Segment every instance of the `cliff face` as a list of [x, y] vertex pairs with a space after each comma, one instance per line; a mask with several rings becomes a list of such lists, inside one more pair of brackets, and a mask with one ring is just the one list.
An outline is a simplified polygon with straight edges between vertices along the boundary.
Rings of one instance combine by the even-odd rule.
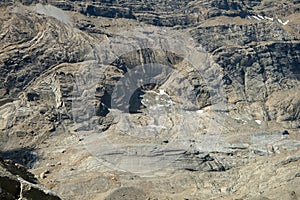
[[34, 176], [32, 173], [28, 172], [26, 168], [21, 165], [14, 163], [10, 161], [4, 161], [1, 157], [0, 164], [0, 181], [1, 179], [0, 185], [1, 191], [0, 195], [1, 199], [13, 200], [18, 199], [39, 199], [56, 200], [60, 199], [56, 194], [49, 190], [43, 187]]
[[[255, 198], [261, 195], [272, 199], [281, 196], [292, 199], [299, 195], [298, 166], [300, 114], [299, 80], [300, 76], [299, 3], [291, 0], [273, 1], [198, 0], [164, 1], [119, 1], [115, 0], [83, 1], [30, 0], [14, 1], [7, 0], [0, 3], [0, 109], [1, 151], [29, 147], [43, 158], [35, 159], [30, 156], [17, 155], [6, 157], [28, 166], [34, 173], [51, 172], [40, 181], [67, 199], [79, 198], [113, 199], [125, 194], [130, 198], [201, 198]], [[263, 171], [255, 175], [254, 169]], [[250, 186], [257, 189], [249, 191]], [[133, 191], [137, 197], [130, 196]], [[254, 174], [252, 179], [249, 170]]]
[[[54, 5], [71, 12], [75, 10], [83, 14], [91, 16], [100, 16], [108, 18], [130, 19], [160, 26], [182, 26], [182, 30], [189, 33], [213, 58], [216, 63], [222, 68], [228, 102], [239, 111], [246, 111], [253, 117], [262, 120], [292, 121], [298, 121], [299, 112], [295, 109], [291, 112], [285, 112], [288, 116], [281, 118], [278, 113], [286, 111], [288, 106], [284, 105], [274, 107], [270, 95], [282, 90], [293, 90], [298, 87], [299, 71], [299, 28], [297, 14], [298, 4], [294, 2], [277, 3], [256, 1], [247, 2], [225, 1], [180, 1], [173, 3], [166, 1], [156, 3], [149, 1], [143, 3], [130, 1], [114, 2], [102, 1], [84, 4], [79, 1], [69, 2], [49, 1]], [[83, 20], [81, 15], [75, 25], [83, 32], [80, 33], [74, 29], [66, 26], [61, 13], [50, 7], [43, 7], [39, 4], [31, 9], [43, 14], [37, 15], [28, 11], [21, 11], [3, 15], [3, 20], [1, 72], [8, 75], [2, 77], [1, 94], [3, 102], [7, 102], [18, 96], [32, 80], [48, 70], [53, 66], [57, 66], [62, 63], [77, 63], [83, 61], [88, 53], [93, 48], [93, 44], [98, 43], [106, 36], [110, 36], [108, 24], [99, 26], [90, 21]], [[298, 102], [296, 97], [292, 97], [288, 100], [296, 103], [293, 107], [297, 107]], [[48, 16], [56, 12], [56, 19], [43, 15], [48, 12]], [[282, 24], [277, 20], [285, 21], [290, 19], [287, 25]], [[294, 122], [291, 128], [296, 128], [298, 122]], [[22, 2], [28, 4], [35, 1]], [[255, 19], [260, 15], [263, 19]], [[44, 44], [52, 44], [50, 48]], [[154, 57], [149, 60], [156, 62]], [[95, 35], [101, 37], [95, 40]], [[15, 8], [21, 10], [26, 8]], [[14, 4], [7, 2], [7, 5]]]
[[[207, 48], [212, 54], [218, 64], [224, 69], [224, 73], [230, 84], [226, 84], [226, 90], [229, 98], [228, 102], [232, 103], [238, 110], [247, 110], [253, 117], [263, 120], [268, 120], [287, 121], [277, 115], [281, 109], [285, 109], [289, 106], [276, 102], [282, 105], [272, 106], [273, 98], [280, 91], [294, 91], [294, 89], [299, 87], [299, 76], [298, 72], [299, 64], [299, 55], [296, 53], [299, 48], [299, 44], [295, 35], [285, 31], [283, 27], [278, 26], [278, 24], [262, 22], [260, 23], [238, 25], [236, 24], [206, 27], [193, 30], [193, 33], [200, 43], [204, 43]], [[291, 112], [281, 110], [285, 113], [289, 113], [291, 119], [294, 115], [298, 116], [298, 111]], [[296, 101], [297, 97], [291, 94], [288, 98], [292, 102]], [[217, 31], [220, 35], [211, 34]], [[297, 123], [292, 126], [297, 128]], [[229, 35], [228, 32], [234, 32]]]

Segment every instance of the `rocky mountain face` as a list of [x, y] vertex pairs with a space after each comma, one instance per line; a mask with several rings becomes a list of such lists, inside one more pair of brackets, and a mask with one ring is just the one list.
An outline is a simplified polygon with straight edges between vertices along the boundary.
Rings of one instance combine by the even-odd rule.
[[[295, 0], [268, 1], [200, 0], [161, 1], [145, 0], [104, 0], [92, 1], [22, 0], [16, 1], [6, 0], [0, 2], [0, 39], [0, 148], [2, 157], [24, 165], [33, 173], [40, 175], [39, 181], [65, 199], [298, 199], [300, 195], [299, 155], [300, 137], [300, 41], [300, 3]], [[0, 178], [14, 182], [13, 190], [0, 182], [0, 195], [10, 198], [39, 199], [43, 197], [27, 197], [19, 192], [24, 180], [29, 188], [40, 188], [30, 180], [13, 176], [14, 172], [4, 169], [7, 164], [1, 161], [3, 168]], [[43, 195], [49, 194], [45, 190], [37, 189]]]
[[56, 200], [60, 199], [56, 194], [40, 185], [37, 180], [32, 173], [28, 172], [26, 168], [19, 164], [14, 163], [10, 161], [3, 161], [1, 158], [0, 171], [0, 181], [1, 179], [0, 185], [1, 191], [0, 195], [1, 199], [13, 200], [16, 199], [25, 199], [23, 200], [32, 199], [39, 199]]

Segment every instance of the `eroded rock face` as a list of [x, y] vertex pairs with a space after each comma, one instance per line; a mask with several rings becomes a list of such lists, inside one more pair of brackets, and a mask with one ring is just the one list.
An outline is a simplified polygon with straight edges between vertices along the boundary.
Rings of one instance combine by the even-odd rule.
[[[220, 1], [208, 3], [201, 3], [182, 1], [175, 4], [164, 3], [155, 5], [150, 1], [142, 5], [136, 1], [135, 6], [125, 1], [121, 9], [130, 9], [132, 16], [137, 16], [140, 12], [148, 14], [151, 10], [157, 14], [159, 23], [164, 22], [160, 13], [162, 8], [166, 9], [167, 17], [174, 18], [172, 14], [179, 13], [183, 16], [188, 16], [196, 12], [199, 19], [189, 33], [214, 56], [214, 60], [224, 69], [222, 74], [229, 104], [240, 112], [246, 112], [253, 117], [265, 120], [270, 120], [269, 112], [275, 113], [279, 111], [266, 109], [265, 103], [273, 93], [279, 91], [283, 88], [298, 88], [298, 71], [299, 59], [298, 53], [299, 45], [297, 41], [298, 37], [296, 33], [297, 25], [290, 25], [291, 31], [287, 31], [285, 26], [281, 25], [269, 10], [278, 9], [280, 5], [268, 5], [259, 1], [242, 3], [236, 2]], [[40, 16], [34, 16], [34, 13], [28, 15], [22, 14], [20, 7], [18, 12], [11, 12], [12, 17], [10, 23], [5, 23], [7, 16], [3, 18], [2, 30], [9, 30], [2, 35], [3, 47], [2, 74], [10, 74], [3, 77], [1, 89], [2, 101], [7, 102], [18, 96], [21, 92], [34, 77], [39, 76], [53, 66], [57, 66], [61, 63], [76, 63], [84, 60], [87, 54], [94, 46], [88, 42], [93, 40], [75, 32], [64, 24], [51, 19], [44, 29], [45, 19]], [[197, 13], [196, 8], [204, 8], [208, 11], [218, 10], [222, 12], [230, 11], [239, 16], [241, 11], [248, 12], [234, 23], [225, 24], [220, 20], [222, 16], [228, 14], [221, 13], [213, 19], [201, 12]], [[139, 52], [122, 56], [128, 57], [121, 62], [117, 60], [113, 63], [117, 68], [135, 66], [139, 62]], [[169, 64], [174, 65], [171, 60], [176, 60], [176, 56], [160, 54], [154, 55], [147, 53], [141, 57], [145, 57], [143, 63], [160, 62], [160, 58], [156, 58], [157, 55], [166, 58], [171, 59]], [[98, 103], [99, 109], [99, 115], [106, 115], [110, 106], [104, 99]], [[104, 1], [98, 4], [111, 15], [114, 11], [108, 11], [115, 8], [109, 5], [119, 5], [118, 2], [108, 2]], [[95, 25], [91, 24], [84, 29], [95, 34], [99, 34], [104, 37], [109, 34], [104, 31], [94, 30]], [[88, 10], [94, 4], [90, 3], [85, 7], [75, 0], [75, 3], [65, 2], [64, 4]], [[115, 81], [111, 81], [111, 86], [107, 86], [109, 91], [104, 91], [100, 88], [107, 87], [100, 83], [99, 90], [109, 98]], [[104, 12], [100, 12], [102, 17], [125, 18], [135, 18], [124, 16], [127, 12], [120, 10], [121, 15], [107, 16]], [[261, 20], [247, 19], [245, 15], [252, 16], [257, 13], [269, 17]], [[288, 11], [298, 8], [290, 1], [285, 7], [293, 8]], [[73, 10], [64, 7], [54, 0], [52, 4], [67, 10]], [[18, 48], [10, 49], [10, 44], [18, 42]], [[45, 43], [51, 43], [51, 49], [46, 49]], [[268, 6], [268, 12], [259, 12]], [[121, 74], [110, 74], [111, 77], [120, 76]], [[58, 105], [60, 100], [56, 97]], [[140, 19], [150, 24], [147, 20]], [[175, 23], [169, 26], [179, 25]], [[86, 14], [90, 12], [81, 11]], [[26, 2], [32, 4], [36, 2]], [[155, 24], [161, 26], [165, 24]], [[211, 20], [212, 25], [208, 24]], [[185, 11], [185, 9], [194, 11]], [[208, 104], [204, 102], [203, 106]]]
[[33, 174], [29, 172], [26, 168], [21, 165], [14, 163], [11, 161], [4, 161], [0, 157], [0, 195], [1, 199], [9, 199], [13, 200], [18, 199], [39, 199], [56, 200], [60, 199], [56, 194], [42, 186], [34, 176]]
[[[122, 198], [143, 199], [253, 199], [258, 198], [279, 199], [295, 199], [299, 193], [299, 123], [300, 117], [299, 104], [299, 3], [295, 1], [237, 1], [233, 0], [171, 1], [105, 1], [35, 1], [31, 0], [13, 1], [7, 0], [0, 3], [0, 134], [1, 150], [12, 150], [30, 147], [34, 154], [7, 154], [6, 158], [17, 159], [35, 174], [41, 174], [40, 181], [66, 199], [118, 199]], [[40, 186], [32, 175], [18, 165], [1, 161], [3, 175], [1, 183], [2, 195], [9, 199], [24, 198], [54, 199], [58, 197]]]
[[[252, 112], [253, 117], [266, 120], [270, 118], [269, 113], [277, 112], [278, 107], [273, 107], [274, 110], [266, 110], [265, 101], [272, 101], [272, 94], [282, 90], [282, 88], [293, 90], [293, 88], [299, 88], [299, 75], [297, 71], [299, 64], [299, 56], [294, 50], [299, 48], [299, 43], [294, 41], [296, 40], [295, 35], [291, 35], [282, 28], [272, 24], [266, 23], [260, 23], [248, 25], [225, 25], [217, 27], [206, 27], [205, 29], [199, 28], [196, 34], [200, 43], [205, 43], [208, 49], [213, 52], [215, 58], [224, 70], [225, 74], [224, 78], [229, 101], [239, 109], [245, 108], [245, 101], [251, 114]], [[210, 33], [218, 30], [224, 33], [216, 37]], [[227, 39], [227, 30], [235, 30]], [[230, 44], [230, 48], [222, 48], [224, 42]], [[291, 42], [285, 43], [284, 40], [290, 40]], [[250, 30], [259, 30], [259, 32], [253, 31]], [[210, 41], [217, 39], [217, 42]], [[255, 35], [250, 34], [255, 32]]]

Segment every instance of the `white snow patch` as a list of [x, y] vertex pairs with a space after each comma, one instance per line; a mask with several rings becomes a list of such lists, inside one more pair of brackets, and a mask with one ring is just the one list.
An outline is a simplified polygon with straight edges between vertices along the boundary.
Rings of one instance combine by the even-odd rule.
[[284, 22], [280, 19], [277, 19], [278, 22], [284, 25], [287, 25], [289, 22], [289, 20], [288, 20]]
[[265, 16], [265, 19], [267, 19], [271, 21], [273, 21], [275, 19]]
[[204, 111], [202, 110], [197, 110], [196, 112], [200, 114], [203, 114]]
[[252, 17], [257, 20], [261, 21], [262, 20], [258, 17], [253, 15]]
[[243, 122], [241, 123], [245, 124], [248, 122], [246, 120], [239, 118], [233, 118], [239, 122]]
[[288, 20], [285, 22], [281, 24], [286, 25], [289, 23], [289, 20]]
[[260, 15], [256, 15], [261, 19], [264, 19], [264, 17]]
[[261, 120], [255, 120], [256, 123], [260, 125], [262, 123]]
[[167, 94], [163, 89], [159, 89], [159, 94], [162, 95], [167, 95]]

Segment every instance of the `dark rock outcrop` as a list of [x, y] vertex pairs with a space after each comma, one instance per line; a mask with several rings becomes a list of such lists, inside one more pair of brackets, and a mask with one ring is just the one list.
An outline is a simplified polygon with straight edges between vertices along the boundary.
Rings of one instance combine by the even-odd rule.
[[53, 192], [47, 189], [40, 184], [33, 174], [29, 172], [26, 168], [21, 165], [13, 163], [12, 161], [5, 161], [0, 158], [0, 199], [11, 200], [19, 199], [30, 200], [38, 199], [53, 200], [60, 200], [60, 198]]

